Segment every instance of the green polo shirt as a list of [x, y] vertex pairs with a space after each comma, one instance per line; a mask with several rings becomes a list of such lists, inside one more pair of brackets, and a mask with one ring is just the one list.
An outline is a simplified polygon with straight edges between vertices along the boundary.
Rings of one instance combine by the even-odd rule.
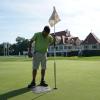
[[46, 53], [49, 45], [50, 44], [53, 42], [53, 38], [50, 34], [46, 37], [44, 38], [42, 34], [42, 32], [38, 32], [37, 34], [36, 32], [32, 38], [33, 41], [35, 41], [35, 45], [34, 50], [39, 52], [43, 52], [44, 53], [45, 51]]

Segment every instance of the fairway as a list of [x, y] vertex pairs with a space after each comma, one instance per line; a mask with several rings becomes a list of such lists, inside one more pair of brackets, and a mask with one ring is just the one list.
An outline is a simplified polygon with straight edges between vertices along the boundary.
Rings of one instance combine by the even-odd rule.
[[[36, 94], [26, 88], [28, 84], [29, 84], [31, 80], [32, 64], [31, 59], [22, 57], [23, 58], [19, 57], [18, 58], [14, 57], [13, 59], [7, 58], [1, 58], [0, 56], [0, 100], [100, 100], [100, 58], [97, 60], [89, 58], [83, 59], [82, 58], [74, 59], [69, 58], [65, 59], [66, 58], [59, 60], [61, 59], [57, 59], [56, 61], [57, 75], [57, 90], [53, 90], [50, 92], [46, 93]], [[53, 71], [54, 61], [49, 59], [47, 65], [48, 65], [46, 75], [46, 80], [50, 87], [53, 88], [54, 86], [54, 73]], [[39, 84], [40, 78], [40, 68], [37, 75], [37, 84]]]

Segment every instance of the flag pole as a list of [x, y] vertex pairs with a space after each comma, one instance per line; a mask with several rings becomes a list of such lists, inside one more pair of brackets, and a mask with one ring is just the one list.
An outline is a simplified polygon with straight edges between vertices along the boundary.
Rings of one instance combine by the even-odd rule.
[[[56, 45], [55, 41], [54, 42], [54, 81], [55, 85], [54, 89], [57, 89], [56, 78], [56, 58], [55, 60], [56, 54]], [[55, 14], [54, 17], [54, 40], [55, 40], [55, 27]]]
[[57, 89], [56, 80], [57, 79], [56, 76], [56, 59], [55, 61], [56, 53], [56, 45], [55, 40], [56, 42], [55, 33], [55, 24], [57, 24], [60, 20], [60, 19], [56, 11], [55, 6], [53, 8], [53, 12], [50, 18], [49, 19], [49, 23], [51, 27], [54, 27], [54, 86], [55, 84], [54, 89]]

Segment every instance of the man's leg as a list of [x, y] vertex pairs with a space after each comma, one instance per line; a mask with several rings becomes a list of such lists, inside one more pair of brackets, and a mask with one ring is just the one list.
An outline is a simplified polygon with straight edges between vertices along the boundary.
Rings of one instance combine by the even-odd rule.
[[37, 69], [33, 69], [32, 74], [32, 79], [33, 77], [32, 82], [28, 85], [28, 89], [29, 88], [35, 87], [36, 84], [35, 81], [37, 73]]
[[32, 82], [28, 85], [28, 89], [29, 88], [35, 87], [36, 83], [35, 83], [37, 72], [40, 62], [38, 55], [34, 54], [36, 55], [34, 55], [33, 64], [32, 77]]
[[45, 69], [41, 69], [41, 82], [44, 81], [45, 73]]
[[46, 69], [41, 69], [41, 79], [40, 86], [44, 86], [47, 87], [49, 85], [45, 83], [45, 78], [44, 80], [45, 76], [45, 73]]
[[41, 67], [41, 80], [40, 85], [43, 86], [48, 86], [48, 84], [46, 84], [44, 78], [45, 78], [46, 68], [46, 64], [47, 58], [46, 60], [47, 54], [45, 53], [42, 54]]
[[42, 54], [41, 67], [41, 82], [44, 81], [45, 74], [46, 70], [46, 68], [47, 58], [46, 60], [47, 54], [45, 53]]
[[37, 73], [37, 69], [33, 69], [32, 74], [32, 75], [33, 80], [31, 81], [35, 82], [36, 77]]

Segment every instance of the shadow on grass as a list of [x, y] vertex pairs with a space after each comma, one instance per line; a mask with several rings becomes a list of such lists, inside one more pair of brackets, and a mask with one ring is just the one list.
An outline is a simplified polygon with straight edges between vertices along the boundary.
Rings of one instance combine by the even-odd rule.
[[23, 88], [18, 89], [16, 90], [10, 91], [6, 93], [0, 95], [0, 100], [8, 100], [10, 98], [23, 94], [30, 91], [31, 90], [25, 87]]
[[[7, 100], [9, 99], [16, 96], [15, 96], [22, 95], [22, 94], [26, 93], [32, 90], [31, 90], [25, 87], [24, 88], [20, 88], [21, 89], [13, 90], [13, 91], [10, 91], [6, 93], [0, 94], [0, 100]], [[52, 91], [44, 92], [44, 93], [40, 93], [40, 94], [38, 94], [38, 96], [34, 97], [32, 100], [35, 100], [47, 94], [48, 93]], [[53, 90], [52, 90], [53, 91]]]

